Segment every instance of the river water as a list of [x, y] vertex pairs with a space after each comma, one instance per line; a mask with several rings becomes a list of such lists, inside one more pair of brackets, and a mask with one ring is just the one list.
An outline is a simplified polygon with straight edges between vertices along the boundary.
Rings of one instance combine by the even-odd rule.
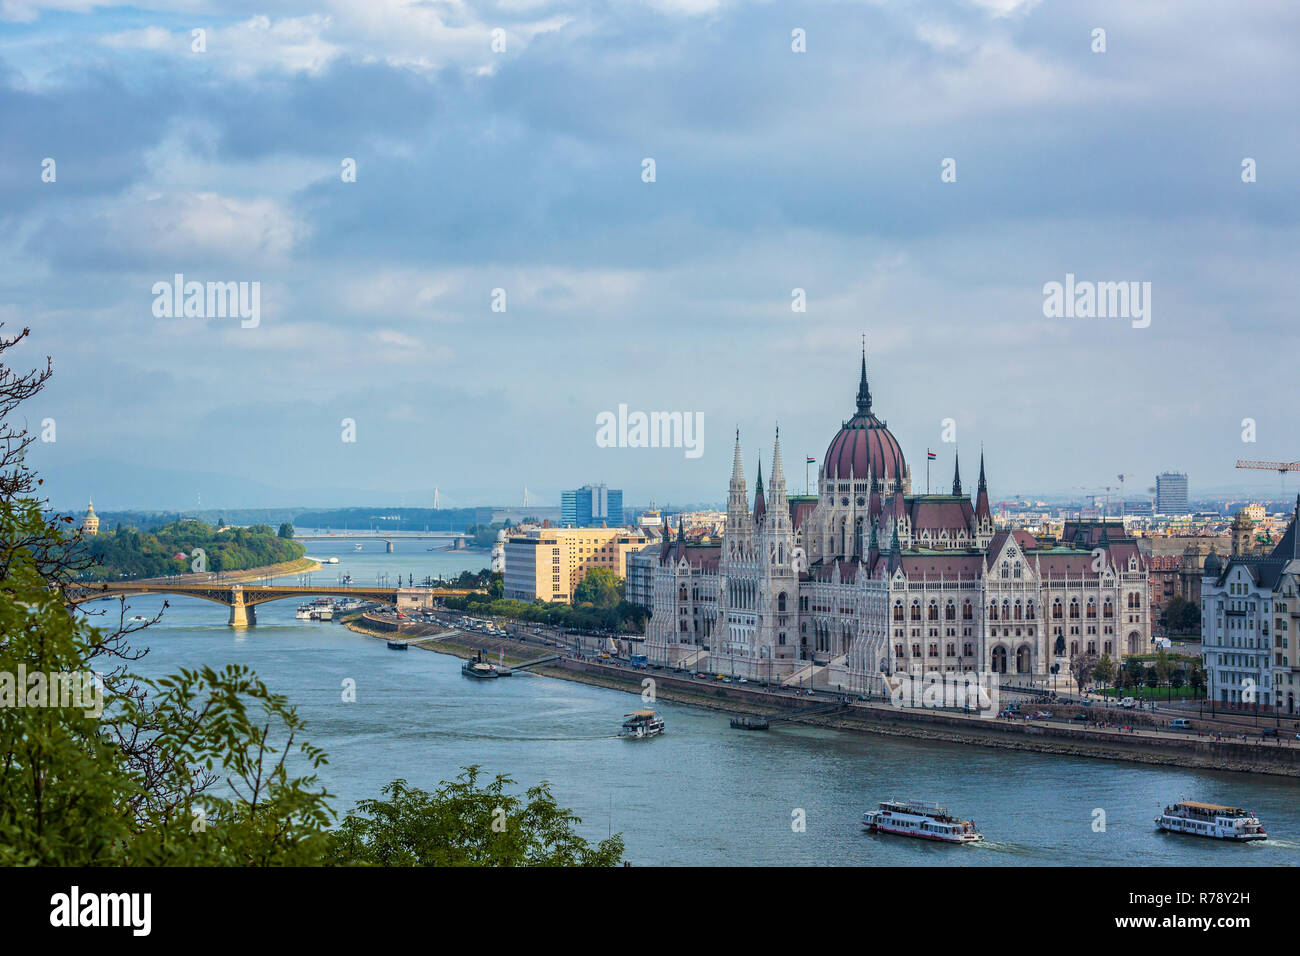
[[[158, 677], [184, 666], [244, 664], [295, 703], [308, 724], [307, 738], [331, 756], [321, 775], [341, 812], [397, 776], [428, 790], [470, 764], [514, 777], [520, 788], [548, 779], [559, 803], [582, 816], [581, 830], [590, 840], [621, 831], [633, 865], [1293, 865], [1300, 861], [1300, 780], [1160, 767], [880, 737], [810, 727], [777, 725], [769, 733], [731, 731], [726, 715], [661, 700], [668, 731], [652, 741], [628, 742], [615, 737], [623, 714], [640, 706], [638, 695], [522, 673], [496, 682], [465, 680], [455, 657], [413, 649], [402, 654], [333, 623], [296, 621], [294, 600], [258, 606], [258, 626], [238, 631], [226, 625], [226, 608], [193, 599], [172, 597], [163, 621], [136, 636], [152, 650], [137, 669]], [[307, 542], [309, 556], [341, 558], [314, 576], [320, 584], [350, 572], [358, 585], [375, 583], [377, 575], [450, 575], [487, 566], [484, 552], [426, 551], [435, 542], [398, 540], [395, 554], [384, 553], [383, 543]], [[862, 833], [858, 824], [863, 810], [888, 797], [935, 800], [975, 821], [987, 837], [984, 844], [962, 847]], [[1156, 832], [1151, 821], [1163, 804], [1184, 797], [1253, 808], [1272, 837], [1244, 846]], [[162, 597], [133, 597], [131, 613], [153, 614]], [[342, 682], [356, 681], [357, 701], [342, 702]]]

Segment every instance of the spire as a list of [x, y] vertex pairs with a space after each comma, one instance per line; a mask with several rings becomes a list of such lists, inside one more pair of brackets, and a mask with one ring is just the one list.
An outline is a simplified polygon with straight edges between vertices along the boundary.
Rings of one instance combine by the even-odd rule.
[[901, 565], [901, 548], [898, 535], [898, 523], [895, 521], [891, 538], [891, 546], [889, 562], [889, 573], [892, 575]]
[[898, 453], [894, 453], [895, 486], [893, 500], [894, 517], [896, 522], [906, 515], [906, 507], [903, 492], [902, 468]]
[[977, 499], [975, 513], [977, 519], [985, 518], [991, 520], [991, 515], [985, 473], [983, 452], [981, 451]]
[[870, 413], [872, 401], [867, 378], [865, 351], [865, 335], [862, 350], [861, 371], [859, 387], [857, 397], [857, 413], [864, 415]]
[[955, 496], [962, 496], [962, 491], [959, 464], [959, 455], [955, 450], [954, 461], [954, 474], [952, 494]]
[[758, 465], [758, 471], [755, 495], [753, 515], [755, 525], [760, 525], [766, 513], [766, 504], [763, 486], [761, 468], [761, 456]]
[[779, 429], [779, 424], [776, 428], [776, 433], [771, 474], [771, 489], [783, 497], [785, 493], [785, 479], [783, 471]]

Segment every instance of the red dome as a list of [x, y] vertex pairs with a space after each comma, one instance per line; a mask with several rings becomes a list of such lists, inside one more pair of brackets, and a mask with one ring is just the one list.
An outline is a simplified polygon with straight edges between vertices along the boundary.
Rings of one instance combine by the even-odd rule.
[[869, 470], [874, 478], [889, 481], [905, 478], [906, 463], [898, 442], [883, 422], [871, 413], [871, 397], [867, 382], [864, 355], [857, 401], [857, 414], [844, 425], [830, 444], [823, 459], [823, 474], [825, 479], [846, 481], [850, 479], [865, 480]]
[[856, 416], [845, 424], [827, 449], [823, 461], [824, 475], [827, 480], [849, 480], [851, 475], [858, 480], [865, 480], [869, 470], [876, 479], [892, 480], [905, 477], [906, 464], [897, 441], [885, 425], [872, 414]]

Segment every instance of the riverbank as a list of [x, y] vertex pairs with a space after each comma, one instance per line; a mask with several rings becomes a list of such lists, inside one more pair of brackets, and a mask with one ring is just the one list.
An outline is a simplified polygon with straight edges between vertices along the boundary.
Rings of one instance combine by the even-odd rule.
[[[224, 583], [238, 583], [272, 577], [278, 577], [294, 574], [316, 572], [324, 565], [315, 559], [305, 556], [293, 561], [255, 568], [220, 572], [219, 580]], [[159, 584], [197, 584], [211, 582], [218, 579], [215, 572], [196, 572], [181, 575], [136, 579], [124, 579], [120, 582], [113, 583], [154, 585]]]
[[[1075, 726], [1028, 720], [987, 719], [955, 711], [896, 707], [886, 702], [857, 700], [825, 712], [838, 699], [833, 695], [797, 696], [734, 683], [707, 683], [671, 672], [633, 669], [619, 664], [570, 658], [531, 669], [531, 673], [632, 693], [642, 693], [647, 679], [653, 680], [655, 697], [729, 714], [761, 715], [780, 720], [872, 734], [1047, 754], [1117, 760], [1156, 765], [1300, 777], [1300, 749], [1278, 741], [1216, 740], [1206, 736], [1173, 735], [1135, 725], [1130, 729], [1095, 725]], [[491, 658], [504, 651], [506, 665], [513, 667], [553, 655], [554, 651], [515, 640], [451, 630], [421, 641], [414, 646], [463, 658], [471, 657], [481, 649]]]

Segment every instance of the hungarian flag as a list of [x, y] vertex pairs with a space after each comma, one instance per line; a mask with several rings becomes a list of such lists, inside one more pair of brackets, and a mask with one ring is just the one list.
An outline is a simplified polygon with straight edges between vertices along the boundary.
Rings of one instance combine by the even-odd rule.
[[936, 460], [937, 456], [934, 452], [927, 449], [927, 456], [928, 460]]
[[810, 464], [816, 462], [816, 459], [813, 457], [806, 457], [806, 463]]

